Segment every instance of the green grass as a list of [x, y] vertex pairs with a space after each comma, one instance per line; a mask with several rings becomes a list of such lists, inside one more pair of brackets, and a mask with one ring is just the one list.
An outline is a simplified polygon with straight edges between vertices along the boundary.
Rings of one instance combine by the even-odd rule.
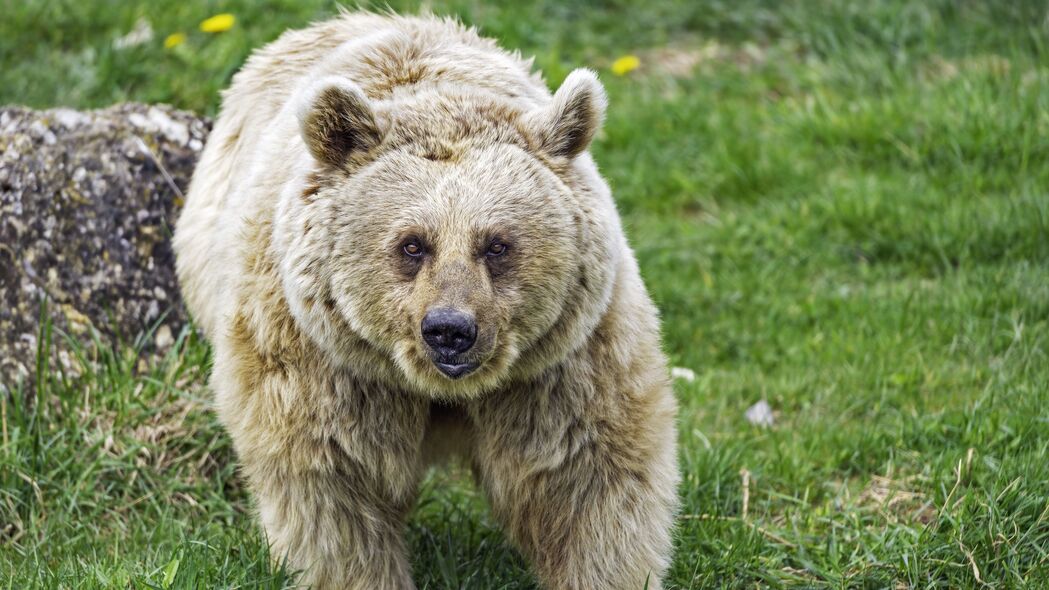
[[[674, 365], [695, 369], [695, 382], [679, 382], [683, 506], [669, 581], [672, 588], [1006, 588], [1049, 587], [1049, 19], [1045, 2], [660, 0], [636, 5], [625, 0], [579, 2], [433, 1], [435, 12], [455, 14], [536, 59], [553, 85], [578, 65], [598, 68], [612, 98], [609, 121], [593, 152], [613, 187], [650, 290], [663, 312], [666, 347]], [[77, 380], [42, 365], [41, 403], [7, 399], [0, 459], [0, 586], [11, 588], [286, 587], [290, 575], [271, 568], [227, 439], [206, 409], [206, 347], [188, 335], [166, 361], [143, 372], [123, 352], [98, 360], [100, 367]], [[96, 107], [122, 100], [160, 101], [214, 115], [220, 90], [250, 51], [285, 30], [334, 13], [335, 5], [320, 0], [220, 2], [0, 1], [0, 103]], [[494, 526], [477, 491], [456, 471], [432, 475], [409, 527], [419, 588], [533, 588], [526, 567]], [[137, 47], [115, 50], [112, 43], [140, 18], [149, 19], [157, 38]], [[222, 10], [239, 17], [233, 30], [214, 36], [195, 31], [199, 20]], [[743, 411], [764, 397], [778, 414], [769, 430], [747, 424]], [[611, 60], [628, 52], [641, 55], [642, 68], [623, 78], [609, 73]], [[162, 38], [176, 30], [190, 33], [186, 44], [165, 51]]]

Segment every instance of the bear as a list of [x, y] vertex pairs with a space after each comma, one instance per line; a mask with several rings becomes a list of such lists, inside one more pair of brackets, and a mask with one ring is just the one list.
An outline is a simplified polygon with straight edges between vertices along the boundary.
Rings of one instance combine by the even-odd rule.
[[216, 415], [229, 434], [274, 560], [300, 572], [300, 582], [317, 589], [409, 589], [414, 587], [403, 531], [426, 469], [454, 458], [469, 467], [495, 518], [543, 588], [585, 590], [660, 588], [670, 557], [677, 504], [676, 405], [661, 344], [658, 313], [648, 295], [610, 193], [588, 150], [605, 119], [606, 91], [592, 70], [576, 69], [553, 94], [529, 61], [447, 17], [342, 12], [329, 20], [287, 33], [252, 54], [223, 95], [221, 109], [190, 184], [173, 239], [183, 299], [214, 352], [210, 381]]

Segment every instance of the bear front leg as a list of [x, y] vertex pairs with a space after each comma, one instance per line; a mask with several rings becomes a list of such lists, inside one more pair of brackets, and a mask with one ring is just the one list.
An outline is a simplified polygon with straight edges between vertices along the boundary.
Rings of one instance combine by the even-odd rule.
[[366, 481], [366, 477], [339, 469], [328, 471], [295, 471], [275, 467], [252, 478], [262, 525], [268, 538], [274, 563], [285, 563], [290, 570], [302, 572], [298, 582], [315, 590], [358, 589], [402, 590], [414, 588], [402, 535], [405, 515], [410, 507], [410, 501], [385, 498], [382, 484]]
[[473, 415], [478, 435], [474, 467], [490, 499], [494, 513], [533, 568], [543, 587], [548, 590], [633, 590], [662, 588], [661, 578], [669, 562], [678, 477], [675, 450], [674, 402], [668, 389], [656, 383], [647, 391], [594, 393], [569, 381], [560, 383], [534, 384], [536, 389], [522, 388], [479, 405]]
[[[403, 536], [405, 519], [415, 500], [420, 468], [420, 448], [427, 410], [426, 404], [410, 396], [307, 365], [270, 371], [265, 363], [252, 364], [252, 372], [225, 370], [228, 362], [220, 348], [214, 377], [219, 415], [230, 432], [256, 503], [274, 562], [302, 572], [297, 582], [315, 590], [409, 590], [414, 588]], [[228, 378], [231, 374], [251, 377], [245, 388]]]
[[297, 583], [315, 590], [404, 590], [414, 588], [403, 536], [404, 519], [412, 503], [406, 499], [386, 499], [385, 486], [344, 470], [295, 472], [275, 467], [251, 480], [262, 524], [269, 542], [274, 563], [286, 565], [289, 570], [301, 572]]

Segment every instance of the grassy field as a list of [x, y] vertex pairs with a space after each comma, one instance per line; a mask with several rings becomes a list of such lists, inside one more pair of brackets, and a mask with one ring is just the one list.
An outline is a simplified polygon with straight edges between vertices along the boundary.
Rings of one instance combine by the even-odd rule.
[[[609, 121], [593, 150], [615, 193], [650, 289], [664, 315], [665, 347], [674, 365], [695, 370], [695, 381], [678, 380], [683, 497], [670, 588], [1049, 588], [1049, 16], [1045, 2], [832, 0], [770, 2], [709, 0], [541, 2], [435, 0], [434, 12], [452, 14], [536, 58], [553, 86], [578, 65], [598, 68], [612, 98]], [[165, 362], [143, 373], [118, 354], [77, 384], [43, 368], [45, 404], [6, 403], [0, 452], [0, 588], [148, 588], [287, 587], [291, 576], [271, 568], [227, 439], [206, 409], [207, 348], [188, 335]], [[124, 100], [158, 101], [214, 115], [220, 90], [253, 48], [337, 9], [322, 0], [213, 1], [0, 0], [0, 103], [97, 107]], [[534, 588], [525, 566], [495, 528], [478, 493], [459, 472], [432, 475], [409, 527], [419, 588]], [[220, 11], [236, 15], [234, 28], [219, 34], [200, 33], [198, 22]], [[777, 417], [769, 429], [749, 424], [743, 412], [764, 398]], [[140, 46], [113, 47], [141, 19], [155, 34]], [[640, 57], [640, 68], [617, 77], [610, 64], [628, 53]], [[185, 42], [165, 49], [166, 36], [182, 31]]]

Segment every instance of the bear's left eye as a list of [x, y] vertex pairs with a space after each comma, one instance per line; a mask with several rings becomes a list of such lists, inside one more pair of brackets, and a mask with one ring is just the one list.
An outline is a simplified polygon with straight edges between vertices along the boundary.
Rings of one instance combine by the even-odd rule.
[[506, 252], [508, 248], [505, 244], [498, 242], [493, 242], [489, 247], [486, 253], [487, 257], [497, 257], [502, 255]]
[[416, 240], [411, 240], [404, 244], [403, 249], [402, 247], [404, 253], [409, 256], [415, 258], [419, 257], [423, 255], [424, 251], [423, 247]]

